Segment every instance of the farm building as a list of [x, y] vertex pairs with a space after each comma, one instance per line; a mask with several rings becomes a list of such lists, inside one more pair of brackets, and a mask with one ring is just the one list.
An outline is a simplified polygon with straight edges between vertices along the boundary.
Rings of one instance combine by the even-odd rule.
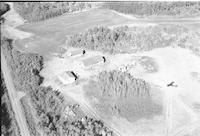
[[60, 73], [58, 77], [59, 80], [64, 84], [68, 84], [72, 83], [76, 81], [78, 77], [77, 76], [73, 71], [66, 71], [61, 73]]
[[83, 62], [83, 66], [86, 67], [90, 67], [95, 65], [102, 64], [106, 62], [106, 60], [104, 56], [93, 56], [95, 57], [91, 57], [82, 61]]
[[87, 52], [85, 50], [79, 49], [77, 50], [73, 50], [67, 53], [67, 56], [75, 57], [76, 56], [81, 56], [85, 54]]

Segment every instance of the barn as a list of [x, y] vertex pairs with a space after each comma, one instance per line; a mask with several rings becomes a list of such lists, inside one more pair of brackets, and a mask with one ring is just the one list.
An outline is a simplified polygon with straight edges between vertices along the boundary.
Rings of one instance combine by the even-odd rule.
[[67, 55], [68, 56], [74, 57], [79, 56], [81, 56], [85, 54], [86, 52], [87, 51], [80, 49], [76, 49], [78, 50], [73, 50], [68, 52]]
[[82, 60], [83, 64], [83, 66], [87, 68], [90, 67], [105, 63], [106, 61], [105, 57], [103, 56], [98, 56], [100, 55], [92, 57], [91, 57], [84, 60]]
[[76, 81], [78, 77], [77, 76], [73, 71], [66, 71], [64, 72], [63, 72], [58, 75], [58, 79], [64, 84], [66, 84], [64, 85], [68, 84], [72, 83]]

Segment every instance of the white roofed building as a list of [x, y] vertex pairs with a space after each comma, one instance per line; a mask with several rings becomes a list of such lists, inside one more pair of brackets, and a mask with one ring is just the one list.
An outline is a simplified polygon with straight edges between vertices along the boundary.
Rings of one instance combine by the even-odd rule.
[[82, 49], [78, 49], [76, 50], [72, 50], [67, 52], [67, 56], [76, 57], [84, 55], [86, 52], [86, 51]]
[[63, 72], [58, 75], [58, 79], [64, 84], [67, 85], [65, 84], [70, 84], [76, 81], [77, 77], [73, 72], [74, 71], [67, 71]]
[[105, 63], [106, 61], [105, 57], [103, 56], [98, 55], [98, 56], [91, 57], [84, 60], [82, 60], [83, 65], [86, 69], [87, 68], [98, 65]]

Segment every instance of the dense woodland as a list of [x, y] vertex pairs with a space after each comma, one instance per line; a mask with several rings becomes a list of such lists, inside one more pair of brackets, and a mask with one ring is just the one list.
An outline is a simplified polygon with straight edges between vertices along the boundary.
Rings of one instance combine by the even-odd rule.
[[123, 13], [128, 14], [132, 14], [138, 16], [146, 16], [157, 15], [155, 16], [162, 15], [176, 16], [175, 15], [181, 16], [185, 16], [190, 15], [188, 16], [195, 15], [200, 15], [200, 2], [160, 2], [155, 2], [150, 1], [140, 2], [136, 1], [138, 2], [105, 2], [103, 5], [103, 7]]
[[183, 43], [187, 40], [185, 37], [181, 37], [181, 35], [185, 35], [188, 31], [187, 29], [176, 25], [157, 25], [159, 26], [139, 27], [126, 27], [128, 26], [119, 27], [112, 29], [105, 27], [98, 27], [92, 28], [84, 32], [70, 36], [67, 40], [67, 44], [68, 46], [85, 48], [87, 49], [103, 51], [113, 53], [117, 53], [125, 51], [135, 51], [133, 52], [142, 51], [147, 51], [151, 50], [155, 48], [159, 48], [163, 47], [170, 46], [172, 43], [181, 41], [182, 42], [178, 45], [183, 47], [185, 43]]
[[141, 79], [135, 78], [133, 76], [126, 72], [116, 71], [118, 70], [114, 70], [112, 71], [104, 71], [100, 73], [97, 79], [98, 80], [90, 80], [88, 85], [84, 85], [85, 95], [86, 97], [93, 105], [102, 115], [104, 117], [111, 118], [114, 116], [118, 116], [123, 117], [132, 122], [142, 118], [151, 118], [154, 116], [162, 113], [162, 105], [159, 105], [153, 102], [151, 98], [152, 94], [151, 95], [152, 88], [151, 90], [150, 84]]
[[149, 97], [150, 95], [150, 85], [146, 82], [144, 80], [135, 78], [128, 73], [114, 70], [114, 71], [109, 72], [105, 71], [100, 73], [98, 79], [98, 83], [99, 81], [100, 88], [103, 92], [102, 91], [102, 95], [112, 96], [129, 98], [134, 97]]
[[92, 7], [92, 5], [90, 3], [86, 2], [14, 2], [14, 9], [26, 20], [30, 22], [35, 22], [48, 19], [54, 17], [61, 15], [65, 13], [69, 13], [77, 11], [81, 11]]
[[9, 9], [10, 11], [10, 9], [9, 5], [4, 2], [1, 2], [0, 5], [0, 16], [1, 16], [7, 12]]
[[[66, 104], [64, 99], [62, 95], [57, 91], [49, 87], [41, 87], [40, 84], [42, 83], [43, 79], [39, 74], [42, 68], [43, 64], [43, 57], [36, 54], [29, 54], [23, 53], [19, 51], [13, 47], [13, 41], [3, 37], [1, 41], [2, 45], [1, 49], [6, 58], [7, 62], [11, 69], [13, 78], [14, 84], [17, 90], [26, 92], [31, 100], [33, 106], [36, 111], [36, 115], [39, 120], [37, 123], [40, 129], [44, 131], [46, 135], [51, 136], [61, 136], [66, 134], [70, 136], [79, 135], [86, 135], [90, 136], [99, 135], [102, 133], [104, 133], [112, 135], [112, 132], [107, 129], [104, 125], [102, 121], [90, 118], [86, 118], [84, 122], [80, 119], [71, 121], [64, 117], [64, 111]], [[35, 127], [37, 126], [32, 126]]]

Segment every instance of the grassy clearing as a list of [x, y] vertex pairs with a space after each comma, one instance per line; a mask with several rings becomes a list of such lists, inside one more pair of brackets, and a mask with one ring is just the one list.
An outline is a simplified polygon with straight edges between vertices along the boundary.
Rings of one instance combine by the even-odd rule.
[[159, 71], [158, 70], [158, 65], [153, 58], [147, 56], [143, 56], [138, 60], [141, 65], [142, 65], [146, 72], [151, 73]]
[[[17, 47], [18, 46], [20, 46], [22, 50], [23, 49], [28, 51], [29, 50], [41, 53], [42, 54], [47, 54], [50, 52], [54, 52], [59, 45], [65, 44], [66, 38], [67, 35], [71, 35], [79, 33], [85, 31], [89, 28], [97, 26], [109, 26], [123, 24], [128, 22], [129, 20], [110, 11], [109, 10], [93, 9], [94, 10], [71, 14], [64, 15], [57, 17], [48, 20], [35, 23], [28, 23], [21, 26], [18, 28], [24, 31], [30, 32], [35, 34], [36, 36], [22, 40], [18, 41]], [[26, 48], [25, 45], [29, 45], [30, 41], [32, 45], [31, 45]]]

